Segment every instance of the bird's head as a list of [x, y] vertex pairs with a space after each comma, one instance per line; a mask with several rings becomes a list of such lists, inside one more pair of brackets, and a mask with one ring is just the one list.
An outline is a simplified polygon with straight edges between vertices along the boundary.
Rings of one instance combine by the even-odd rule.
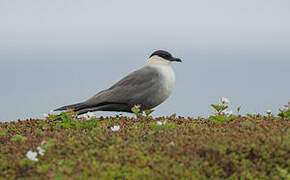
[[156, 50], [158, 51], [153, 52], [149, 58], [148, 60], [148, 64], [159, 64], [170, 65], [171, 62], [182, 62], [181, 59], [173, 57], [169, 52], [162, 50]]

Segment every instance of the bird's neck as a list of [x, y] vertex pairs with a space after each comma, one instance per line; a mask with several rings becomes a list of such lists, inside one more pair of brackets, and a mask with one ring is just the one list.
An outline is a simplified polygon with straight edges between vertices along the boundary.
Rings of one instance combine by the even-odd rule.
[[147, 65], [158, 66], [169, 66], [169, 67], [171, 66], [171, 62], [160, 57], [155, 55], [155, 56], [150, 57], [147, 61]]

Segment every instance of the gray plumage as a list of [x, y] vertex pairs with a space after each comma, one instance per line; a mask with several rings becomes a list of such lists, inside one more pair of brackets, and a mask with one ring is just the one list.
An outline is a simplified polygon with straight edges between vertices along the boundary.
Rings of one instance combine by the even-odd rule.
[[70, 109], [77, 111], [81, 114], [91, 111], [96, 111], [100, 110], [105, 111], [114, 111], [131, 112], [132, 107], [137, 104], [142, 104], [141, 109], [150, 109], [160, 104], [166, 97], [159, 96], [161, 91], [163, 91], [162, 84], [158, 83], [158, 82], [162, 81], [162, 75], [152, 67], [146, 66], [139, 70], [135, 71], [124, 78], [108, 89], [100, 92], [86, 101], [85, 102], [66, 106], [56, 109], [56, 111]]
[[[71, 109], [78, 112], [78, 114], [83, 114], [88, 112], [99, 111], [110, 111], [131, 112], [131, 109], [134, 105], [139, 104], [141, 105], [141, 110], [151, 109], [157, 106], [167, 99], [171, 92], [173, 88], [172, 86], [171, 90], [166, 83], [168, 79], [162, 71], [158, 67], [147, 65], [146, 66], [138, 70], [131, 73], [125, 77], [108, 89], [102, 91], [96, 94], [96, 95], [81, 103], [74, 104], [61, 107], [55, 110], [56, 111]], [[174, 73], [169, 64], [168, 68]], [[175, 60], [180, 62], [180, 59]], [[174, 83], [174, 76], [173, 78], [173, 85]], [[174, 60], [174, 58], [168, 53]], [[159, 51], [153, 52], [155, 53]]]

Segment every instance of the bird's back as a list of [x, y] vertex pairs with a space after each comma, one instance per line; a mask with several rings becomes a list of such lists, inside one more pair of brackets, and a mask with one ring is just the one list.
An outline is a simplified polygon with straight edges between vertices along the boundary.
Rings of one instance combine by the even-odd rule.
[[168, 96], [164, 97], [164, 91], [166, 88], [163, 82], [164, 78], [162, 74], [156, 68], [149, 66], [144, 67], [131, 73], [122, 79], [107, 90], [102, 91], [83, 103], [93, 106], [102, 103], [107, 102], [111, 104], [127, 104], [126, 110], [131, 113], [131, 108], [136, 104], [142, 104], [142, 109], [149, 109], [154, 107], [158, 105], [164, 101]]

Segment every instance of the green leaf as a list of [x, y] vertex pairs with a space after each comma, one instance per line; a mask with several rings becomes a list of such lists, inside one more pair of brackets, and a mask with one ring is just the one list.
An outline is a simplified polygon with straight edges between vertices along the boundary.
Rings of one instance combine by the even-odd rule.
[[175, 119], [176, 117], [176, 113], [172, 114], [170, 117], [171, 119]]
[[153, 112], [155, 111], [151, 109], [148, 110], [145, 110], [146, 117], [147, 116], [148, 116]]
[[250, 118], [254, 118], [254, 115], [253, 115], [249, 113], [247, 113], [247, 116]]
[[219, 110], [219, 106], [217, 105], [211, 104], [211, 105], [217, 112]]
[[135, 107], [134, 105], [131, 109], [132, 112], [136, 114], [136, 113], [140, 112], [140, 109]]
[[215, 115], [217, 116], [210, 116], [209, 119], [215, 123], [215, 124], [220, 125], [226, 122], [229, 122], [229, 118], [225, 117], [227, 116], [219, 115]]
[[217, 105], [211, 104], [211, 105], [217, 112], [221, 112], [227, 109], [229, 107], [226, 105]]
[[221, 107], [221, 111], [223, 111], [227, 109], [229, 107], [226, 105], [222, 105]]

